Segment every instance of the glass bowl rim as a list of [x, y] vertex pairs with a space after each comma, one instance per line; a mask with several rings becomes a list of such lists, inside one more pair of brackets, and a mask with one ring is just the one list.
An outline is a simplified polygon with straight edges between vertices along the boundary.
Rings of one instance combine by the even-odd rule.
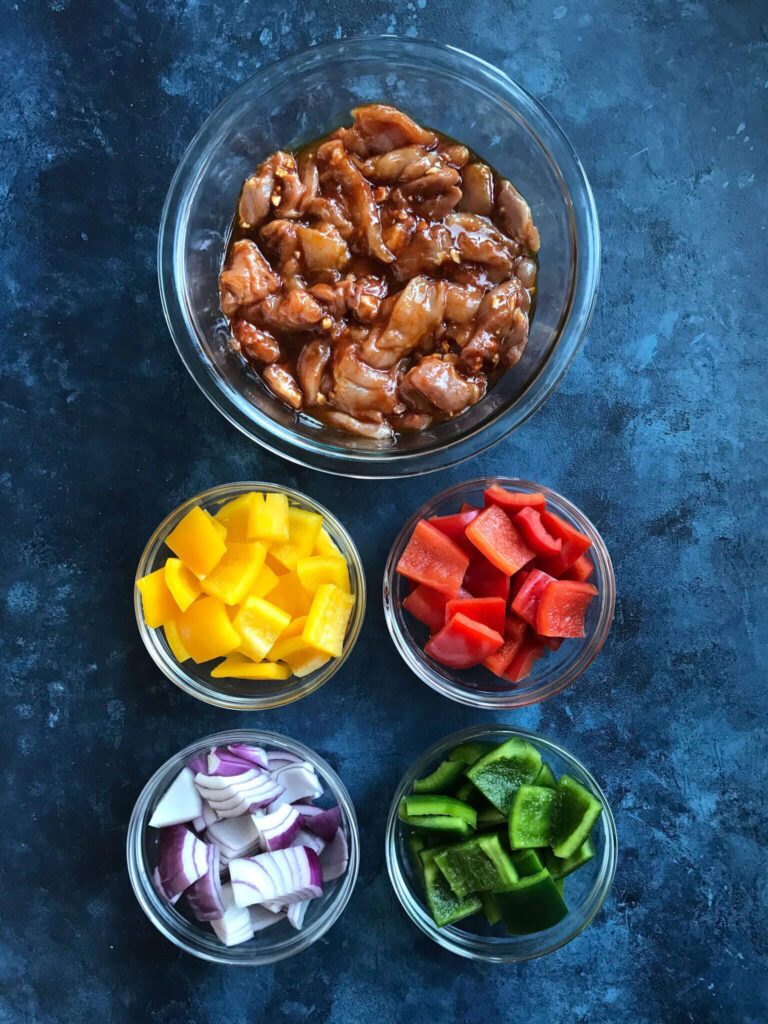
[[[582, 346], [595, 306], [600, 274], [600, 237], [596, 206], [586, 172], [568, 137], [540, 102], [502, 70], [487, 61], [450, 44], [388, 34], [353, 37], [316, 44], [265, 66], [231, 92], [207, 117], [187, 147], [174, 174], [162, 210], [157, 242], [158, 282], [165, 320], [180, 358], [204, 395], [232, 425], [265, 449], [302, 466], [337, 475], [362, 478], [396, 478], [427, 473], [455, 465], [489, 449], [525, 422], [555, 391]], [[555, 173], [568, 215], [573, 264], [568, 296], [561, 319], [550, 340], [548, 355], [512, 403], [502, 407], [471, 430], [418, 452], [343, 450], [298, 434], [252, 408], [247, 412], [229, 396], [214, 373], [189, 318], [177, 282], [183, 279], [182, 243], [189, 204], [201, 176], [213, 154], [218, 130], [230, 120], [241, 96], [262, 82], [265, 92], [296, 71], [325, 60], [348, 58], [351, 51], [393, 46], [426, 62], [451, 59], [480, 87], [502, 101], [535, 140]]]
[[[143, 643], [152, 660], [169, 680], [193, 697], [211, 705], [232, 710], [249, 711], [280, 707], [301, 699], [314, 692], [336, 674], [349, 657], [360, 636], [367, 606], [367, 591], [364, 567], [356, 544], [340, 520], [323, 505], [307, 495], [286, 486], [264, 481], [239, 481], [213, 486], [186, 500], [166, 516], [152, 533], [140, 557], [133, 585], [134, 613]], [[253, 490], [279, 491], [302, 507], [321, 515], [344, 542], [343, 555], [348, 565], [357, 597], [341, 655], [302, 679], [292, 676], [286, 682], [295, 682], [294, 689], [284, 696], [277, 695], [264, 697], [227, 695], [201, 679], [197, 679], [168, 653], [157, 637], [158, 630], [149, 628], [144, 621], [137, 581], [146, 574], [163, 545], [172, 527], [193, 506], [218, 498], [229, 500]]]
[[[304, 743], [269, 730], [245, 728], [219, 732], [205, 736], [174, 754], [161, 765], [144, 785], [134, 805], [128, 825], [126, 840], [126, 856], [128, 873], [135, 897], [148, 919], [167, 939], [186, 952], [209, 962], [235, 966], [261, 966], [276, 962], [301, 952], [326, 933], [341, 915], [350, 899], [358, 876], [361, 851], [357, 818], [352, 800], [343, 782], [328, 762]], [[153, 803], [162, 783], [170, 784], [175, 773], [204, 748], [237, 742], [247, 742], [279, 747], [301, 756], [313, 765], [342, 809], [348, 824], [349, 860], [347, 870], [331, 901], [320, 916], [306, 928], [296, 932], [279, 952], [262, 951], [249, 957], [243, 945], [230, 947], [213, 942], [197, 948], [172, 928], [173, 917], [155, 890], [143, 858], [142, 843]], [[228, 955], [235, 949], [241, 949], [241, 955]]]
[[[449, 699], [475, 708], [495, 710], [523, 707], [538, 703], [560, 693], [582, 675], [598, 655], [609, 633], [614, 613], [616, 595], [615, 576], [609, 552], [600, 533], [588, 517], [565, 497], [547, 486], [521, 478], [494, 476], [463, 481], [438, 492], [416, 509], [400, 530], [390, 549], [384, 569], [382, 591], [385, 620], [394, 645], [409, 668], [426, 684]], [[484, 489], [493, 484], [530, 491], [540, 491], [573, 518], [580, 530], [592, 539], [592, 552], [605, 583], [598, 593], [599, 615], [593, 632], [587, 637], [577, 658], [567, 671], [540, 685], [536, 690], [517, 693], [511, 688], [498, 694], [473, 690], [458, 683], [442, 672], [426, 664], [415, 653], [416, 644], [411, 635], [400, 627], [392, 598], [397, 562], [417, 522], [428, 514], [435, 514], [434, 508], [448, 498], [455, 498], [458, 504], [465, 493], [472, 489]]]
[[[498, 723], [481, 726], [471, 726], [448, 735], [432, 744], [411, 766], [397, 784], [388, 814], [385, 836], [385, 856], [390, 882], [401, 905], [410, 919], [432, 940], [452, 953], [471, 959], [499, 963], [521, 962], [549, 954], [570, 942], [588, 926], [603, 906], [614, 881], [618, 854], [618, 840], [615, 822], [610, 805], [602, 789], [593, 776], [577, 757], [558, 743], [534, 731], [510, 724]], [[398, 806], [401, 799], [412, 785], [437, 759], [453, 747], [462, 743], [489, 737], [508, 738], [519, 736], [531, 742], [542, 751], [553, 753], [586, 779], [592, 792], [601, 802], [603, 808], [599, 821], [604, 837], [603, 854], [596, 880], [586, 897], [577, 908], [570, 908], [567, 916], [557, 926], [525, 936], [474, 936], [454, 926], [439, 928], [411, 891], [401, 867], [396, 840], [396, 831], [399, 825]], [[546, 937], [548, 941], [542, 944], [541, 937]]]

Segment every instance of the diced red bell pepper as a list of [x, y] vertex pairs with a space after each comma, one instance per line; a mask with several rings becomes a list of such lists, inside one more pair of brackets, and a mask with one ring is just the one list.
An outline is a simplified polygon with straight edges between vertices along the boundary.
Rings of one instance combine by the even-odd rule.
[[[426, 625], [433, 632], [439, 631], [444, 626], [446, 619], [445, 608], [449, 599], [447, 595], [423, 584], [418, 584], [403, 601], [403, 607], [417, 619]], [[469, 592], [461, 588], [457, 597], [470, 597]]]
[[466, 502], [463, 502], [459, 509], [459, 513], [463, 513], [471, 511], [475, 511], [480, 512], [481, 508]]
[[507, 602], [510, 590], [510, 577], [498, 569], [477, 552], [470, 562], [463, 581], [463, 586], [472, 595], [478, 597], [501, 597]]
[[553, 651], [557, 651], [563, 642], [563, 638], [546, 637], [536, 634], [536, 640], [545, 647]]
[[483, 665], [488, 668], [497, 676], [502, 676], [509, 666], [520, 648], [528, 630], [528, 625], [514, 614], [508, 614], [505, 621], [504, 632], [504, 643], [501, 648], [491, 654], [483, 661]]
[[505, 640], [515, 639], [516, 640], [522, 640], [524, 637], [528, 628], [527, 623], [513, 613], [508, 613], [505, 620], [504, 635]]
[[503, 674], [506, 679], [514, 683], [520, 682], [529, 676], [534, 662], [545, 654], [546, 648], [539, 643], [535, 637], [526, 637], [521, 644], [519, 649]]
[[425, 520], [419, 520], [398, 563], [396, 571], [402, 575], [444, 593], [449, 597], [457, 596], [469, 563], [469, 556], [448, 537]]
[[565, 571], [562, 578], [586, 582], [595, 570], [592, 562], [588, 555], [583, 554], [576, 560], [570, 568]]
[[536, 552], [531, 549], [512, 524], [508, 515], [498, 505], [491, 505], [482, 512], [466, 527], [466, 538], [497, 568], [511, 576], [535, 557]]
[[541, 514], [541, 519], [544, 526], [553, 537], [559, 537], [562, 541], [561, 551], [556, 555], [540, 558], [538, 562], [541, 568], [555, 578], [559, 578], [588, 550], [591, 545], [590, 539], [560, 517], [545, 509]]
[[511, 610], [522, 619], [531, 625], [535, 631], [537, 624], [537, 614], [540, 597], [553, 578], [549, 575], [537, 569], [533, 569], [529, 572], [523, 585], [515, 597], [511, 605]]
[[479, 514], [480, 510], [470, 510], [452, 515], [429, 518], [428, 522], [447, 536], [459, 546], [470, 554], [474, 553], [473, 545], [465, 537], [465, 529]]
[[501, 634], [459, 613], [453, 616], [440, 632], [434, 635], [425, 647], [425, 653], [439, 663], [457, 669], [469, 668], [481, 662], [502, 645], [503, 641]]
[[[509, 600], [512, 604], [530, 575], [530, 570], [520, 570], [512, 577], [510, 587]], [[531, 567], [535, 566], [534, 562]]]
[[464, 598], [458, 597], [447, 601], [445, 609], [445, 623], [454, 615], [460, 613], [465, 615], [474, 621], [479, 622], [500, 633], [504, 632], [506, 609], [506, 603], [502, 597], [480, 598], [470, 597]]
[[511, 516], [515, 515], [519, 510], [525, 507], [534, 507], [542, 511], [546, 506], [546, 498], [541, 492], [527, 493], [509, 491], [498, 485], [492, 485], [484, 490], [485, 506], [497, 505], [503, 509]]
[[535, 550], [538, 555], [552, 556], [558, 554], [562, 548], [562, 538], [553, 536], [548, 532], [537, 509], [527, 505], [512, 517], [513, 525], [522, 535], [531, 548]]
[[539, 601], [536, 630], [541, 636], [560, 637], [585, 637], [584, 617], [592, 598], [598, 594], [597, 587], [585, 582], [566, 580], [555, 580], [547, 585]]

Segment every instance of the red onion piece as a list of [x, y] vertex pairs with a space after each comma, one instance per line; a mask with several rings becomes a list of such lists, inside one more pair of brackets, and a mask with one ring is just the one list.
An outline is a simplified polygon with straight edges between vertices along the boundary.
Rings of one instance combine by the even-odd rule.
[[299, 802], [306, 798], [314, 799], [322, 795], [322, 788], [312, 765], [306, 762], [295, 764], [290, 764], [280, 768], [273, 772], [273, 780], [283, 788], [282, 798], [284, 802], [289, 803]]
[[340, 826], [341, 816], [340, 808], [338, 806], [327, 810], [323, 810], [317, 814], [305, 816], [303, 811], [302, 815], [305, 819], [307, 828], [313, 832], [327, 843], [332, 842]]
[[320, 864], [322, 871], [322, 878], [323, 882], [331, 881], [343, 875], [347, 869], [349, 858], [348, 844], [343, 829], [339, 828], [332, 842], [325, 848], [320, 858]]
[[251, 820], [261, 839], [262, 850], [273, 851], [286, 848], [292, 845], [295, 837], [301, 828], [302, 818], [298, 811], [289, 804], [282, 804], [275, 810], [261, 817], [255, 817]]
[[253, 937], [254, 931], [249, 911], [236, 905], [234, 901], [232, 888], [231, 884], [222, 884], [222, 895], [224, 907], [224, 913], [221, 919], [211, 920], [211, 926], [221, 942], [228, 946], [232, 946], [247, 941]]
[[223, 918], [225, 912], [220, 875], [220, 853], [218, 847], [209, 844], [206, 851], [207, 855], [208, 869], [205, 874], [195, 882], [186, 890], [185, 895], [194, 916], [201, 921], [210, 921]]
[[168, 899], [172, 900], [205, 874], [208, 870], [207, 847], [193, 832], [181, 825], [175, 825], [162, 829], [160, 836], [157, 869], [161, 886]]
[[277, 923], [286, 917], [286, 913], [281, 908], [276, 912], [263, 905], [253, 905], [248, 908], [250, 913], [251, 923], [254, 933], [263, 930]]
[[229, 865], [234, 897], [238, 906], [243, 906], [277, 900], [288, 904], [322, 895], [322, 875], [317, 855], [308, 847], [297, 847], [258, 855], [250, 858], [234, 859]]
[[149, 822], [150, 827], [159, 828], [190, 822], [202, 813], [202, 799], [194, 784], [194, 775], [188, 768], [184, 768], [170, 785], [158, 803]]
[[289, 924], [296, 930], [301, 930], [306, 912], [309, 905], [310, 900], [305, 900], [289, 905], [286, 915]]
[[260, 835], [250, 815], [240, 817], [224, 819], [213, 823], [206, 829], [205, 838], [219, 848], [221, 856], [220, 861], [222, 867], [226, 866], [231, 860], [237, 857], [245, 857], [260, 850]]
[[233, 754], [241, 759], [249, 762], [265, 771], [269, 770], [268, 757], [266, 752], [263, 748], [243, 743], [228, 744], [228, 750]]

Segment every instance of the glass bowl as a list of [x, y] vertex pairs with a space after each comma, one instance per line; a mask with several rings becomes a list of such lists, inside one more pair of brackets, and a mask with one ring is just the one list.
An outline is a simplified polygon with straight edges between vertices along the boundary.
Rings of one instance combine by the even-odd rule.
[[[276, 733], [260, 730], [240, 729], [210, 735], [188, 746], [165, 762], [145, 785], [135, 804], [128, 827], [126, 850], [128, 872], [135, 895], [148, 918], [165, 937], [185, 951], [202, 959], [221, 964], [251, 966], [265, 965], [295, 955], [308, 947], [328, 931], [342, 913], [352, 894], [358, 873], [360, 852], [358, 827], [354, 807], [343, 783], [326, 761], [305, 745]], [[207, 924], [187, 917], [157, 894], [152, 878], [157, 859], [158, 829], [150, 828], [148, 823], [160, 799], [180, 771], [195, 757], [213, 747], [232, 743], [246, 743], [269, 748], [284, 749], [312, 764], [326, 791], [339, 806], [349, 845], [349, 865], [344, 876], [325, 885], [323, 895], [309, 902], [303, 929], [296, 931], [284, 920], [256, 934], [254, 938], [241, 945], [226, 947]]]
[[[524, 706], [540, 702], [563, 690], [583, 673], [599, 652], [610, 629], [615, 603], [615, 582], [612, 564], [606, 547], [596, 528], [587, 517], [565, 498], [545, 486], [527, 480], [494, 477], [463, 482], [441, 492], [419, 508], [404, 525], [392, 547], [384, 570], [383, 599], [386, 622], [396, 647], [410, 668], [429, 686], [453, 700], [479, 708], [500, 709]], [[500, 679], [481, 666], [465, 670], [453, 670], [436, 662], [425, 654], [424, 646], [429, 638], [429, 630], [403, 608], [402, 602], [409, 592], [409, 581], [396, 573], [396, 566], [419, 519], [455, 513], [463, 501], [483, 507], [483, 490], [493, 484], [523, 492], [541, 492], [545, 494], [548, 507], [592, 539], [589, 555], [594, 565], [594, 572], [589, 581], [597, 587], [598, 593], [589, 606], [585, 621], [586, 638], [564, 640], [558, 651], [548, 650], [544, 657], [535, 662], [530, 675], [516, 685]]]
[[302, 698], [318, 688], [334, 675], [347, 659], [359, 636], [366, 608], [366, 588], [363, 566], [355, 544], [343, 525], [323, 506], [303, 494], [275, 484], [260, 482], [239, 482], [211, 488], [188, 500], [163, 520], [151, 537], [140, 559], [135, 581], [162, 567], [172, 553], [165, 545], [165, 539], [192, 507], [198, 505], [213, 514], [224, 504], [249, 491], [285, 493], [291, 506], [321, 514], [325, 528], [346, 561], [350, 571], [350, 590], [356, 601], [348, 625], [342, 654], [303, 678], [292, 676], [285, 680], [262, 681], [212, 678], [210, 672], [213, 663], [198, 665], [190, 660], [181, 664], [175, 658], [167, 642], [162, 628], [152, 629], [144, 623], [138, 587], [134, 583], [134, 605], [139, 631], [146, 648], [158, 667], [171, 681], [191, 695], [210, 704], [235, 710], [260, 710], [284, 705]]
[[[162, 213], [158, 243], [159, 284], [166, 320], [181, 358], [204, 394], [226, 418], [253, 440], [281, 456], [316, 469], [352, 477], [397, 477], [427, 472], [460, 462], [490, 447], [525, 421], [550, 395], [564, 375], [583, 341], [593, 310], [599, 278], [599, 230], [593, 196], [582, 165], [560, 127], [534, 98], [494, 66], [453, 47], [392, 36], [332, 41], [265, 68], [241, 86], [211, 114], [189, 146], [175, 174]], [[350, 122], [351, 108], [374, 100], [397, 104], [421, 123], [464, 142], [514, 183], [528, 200], [541, 235], [540, 269], [536, 310], [524, 356], [478, 404], [453, 421], [390, 441], [355, 437], [296, 414], [280, 403], [229, 345], [229, 330], [219, 306], [218, 278], [241, 185], [265, 157], [278, 148], [292, 148]]]
[[[471, 959], [495, 962], [517, 962], [543, 956], [565, 945], [582, 932], [600, 910], [611, 888], [617, 862], [617, 837], [613, 815], [603, 792], [589, 771], [571, 754], [556, 743], [528, 730], [509, 726], [495, 725], [471, 727], [453, 734], [432, 745], [403, 777], [396, 790], [390, 809], [386, 828], [385, 851], [388, 873], [397, 897], [411, 920], [434, 941], [451, 952]], [[566, 771], [600, 800], [603, 810], [592, 832], [596, 853], [595, 858], [565, 879], [565, 898], [569, 908], [569, 914], [555, 926], [530, 935], [516, 936], [498, 934], [478, 915], [451, 926], [440, 928], [434, 922], [427, 908], [420, 883], [406, 843], [410, 828], [398, 818], [398, 806], [402, 797], [411, 792], [414, 781], [429, 774], [452, 748], [464, 742], [490, 740], [499, 743], [517, 735], [535, 745], [558, 777]]]

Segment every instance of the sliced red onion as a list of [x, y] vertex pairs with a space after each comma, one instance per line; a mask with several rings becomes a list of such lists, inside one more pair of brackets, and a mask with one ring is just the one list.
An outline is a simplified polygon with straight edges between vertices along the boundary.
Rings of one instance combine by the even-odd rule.
[[231, 860], [229, 867], [235, 901], [240, 907], [277, 900], [288, 904], [322, 895], [322, 875], [317, 855], [307, 847], [298, 847], [260, 854], [254, 857]]
[[207, 872], [186, 890], [185, 895], [194, 916], [201, 921], [210, 921], [221, 919], [225, 913], [220, 876], [220, 852], [217, 846], [208, 845], [206, 850], [208, 865]]
[[235, 818], [229, 818], [212, 823], [206, 831], [205, 838], [219, 848], [221, 856], [220, 862], [223, 868], [235, 857], [245, 857], [260, 850], [260, 835], [250, 815], [246, 815]]
[[269, 769], [268, 758], [266, 751], [263, 748], [243, 743], [228, 744], [228, 750], [233, 754], [241, 759], [249, 762], [265, 771]]
[[150, 827], [159, 828], [190, 822], [201, 814], [202, 808], [202, 799], [194, 784], [194, 775], [188, 768], [184, 768], [167, 789], [157, 805], [149, 822]]
[[302, 815], [306, 820], [306, 827], [327, 843], [332, 842], [340, 826], [341, 816], [340, 808], [338, 806], [327, 810], [322, 810], [317, 813], [311, 815], [307, 815], [302, 811]]
[[263, 930], [277, 923], [286, 917], [286, 913], [282, 909], [281, 905], [278, 905], [279, 909], [274, 912], [263, 905], [253, 905], [248, 908], [250, 914], [253, 931], [256, 932]]
[[305, 802], [300, 802], [291, 804], [293, 805], [305, 819], [314, 816], [324, 813], [324, 809]]
[[314, 799], [322, 795], [323, 790], [312, 765], [307, 762], [285, 765], [273, 772], [273, 780], [283, 788], [282, 798], [284, 802], [289, 803], [299, 802], [306, 798]]
[[224, 915], [219, 919], [210, 920], [211, 926], [222, 943], [229, 947], [247, 941], [253, 937], [254, 931], [249, 911], [236, 905], [234, 901], [232, 886], [228, 884], [222, 884], [222, 896], [224, 908]]
[[298, 847], [303, 846], [308, 847], [313, 850], [319, 856], [323, 851], [327, 845], [325, 841], [321, 838], [304, 829], [299, 829], [295, 836], [294, 845]]
[[176, 905], [182, 894], [178, 893], [170, 900], [163, 887], [160, 879], [160, 875], [157, 867], [154, 868], [153, 875], [153, 880], [156, 888], [160, 894], [166, 901], [172, 905]]
[[228, 777], [198, 773], [195, 777], [195, 784], [202, 795], [221, 818], [237, 817], [251, 811], [268, 805], [277, 799], [282, 793], [283, 787], [258, 769], [252, 768], [239, 775]]
[[308, 899], [289, 905], [286, 915], [289, 924], [296, 930], [301, 930], [306, 912], [310, 901]]
[[260, 837], [262, 850], [273, 851], [286, 848], [290, 846], [301, 827], [302, 818], [298, 811], [289, 804], [284, 803], [275, 810], [261, 817], [253, 817], [252, 822]]
[[207, 770], [207, 756], [204, 754], [199, 754], [186, 766], [192, 771], [193, 775], [200, 773], [205, 773]]
[[188, 829], [179, 824], [162, 829], [160, 836], [157, 866], [161, 888], [170, 901], [203, 876], [208, 871], [207, 845]]
[[254, 910], [258, 906], [265, 908], [268, 911], [274, 914], [285, 913], [286, 905], [280, 900], [274, 900], [272, 901], [266, 901], [260, 905], [255, 905], [250, 909]]
[[291, 763], [303, 763], [303, 759], [289, 752], [285, 751], [270, 750], [266, 752], [268, 767], [270, 771], [274, 771], [281, 767]]
[[348, 844], [343, 829], [339, 828], [332, 842], [327, 845], [320, 858], [323, 882], [328, 882], [340, 877], [344, 874], [348, 866], [349, 856]]
[[253, 761], [239, 756], [232, 752], [226, 747], [212, 748], [207, 757], [207, 774], [228, 777], [237, 776], [257, 767], [259, 772], [263, 770], [261, 766], [254, 765]]
[[212, 824], [219, 820], [219, 816], [206, 800], [202, 800], [202, 814], [192, 821], [192, 826], [198, 833], [202, 833]]

